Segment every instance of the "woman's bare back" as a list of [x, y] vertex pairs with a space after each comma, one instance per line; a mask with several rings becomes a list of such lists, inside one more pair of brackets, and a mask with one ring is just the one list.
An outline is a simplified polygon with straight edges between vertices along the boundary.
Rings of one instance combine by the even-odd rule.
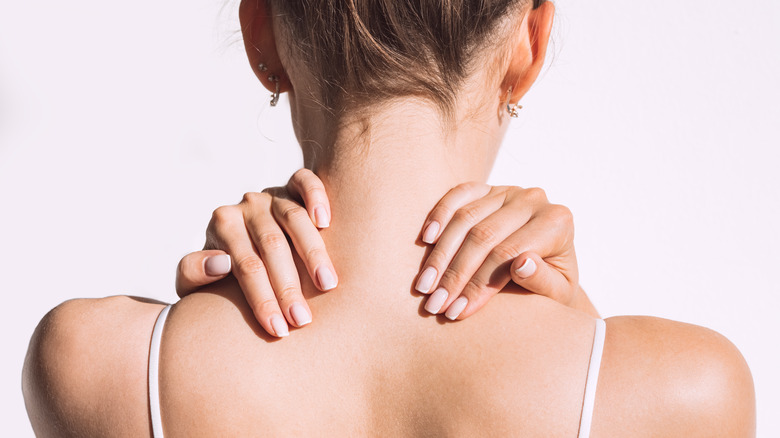
[[[171, 311], [162, 342], [160, 373], [161, 412], [166, 436], [487, 436], [491, 435], [576, 437], [594, 329], [594, 319], [537, 295], [502, 294], [469, 320], [453, 323], [421, 316], [412, 310], [421, 300], [407, 292], [383, 311], [371, 311], [365, 300], [351, 300], [349, 289], [309, 298], [317, 320], [309, 329], [293, 331], [288, 339], [276, 341], [263, 334], [233, 281], [224, 281], [209, 290], [181, 300]], [[607, 319], [607, 336], [598, 387], [591, 436], [752, 436], [755, 430], [754, 397], [750, 372], [738, 351], [722, 336], [700, 327], [647, 317], [620, 317]], [[33, 337], [25, 364], [24, 393], [33, 426], [39, 436], [144, 436], [150, 434], [147, 376], [148, 347], [154, 321], [163, 306], [123, 296], [94, 300], [72, 300], [59, 306], [43, 319]]]
[[384, 311], [366, 312], [365, 301], [349, 300], [349, 289], [309, 299], [317, 324], [280, 341], [271, 338], [258, 326], [235, 282], [226, 282], [180, 301], [170, 313], [161, 350], [161, 385], [162, 417], [170, 436], [212, 436], [228, 429], [241, 436], [256, 433], [347, 436], [371, 434], [405, 436], [502, 434], [530, 436], [576, 436], [595, 326], [594, 319], [541, 297], [506, 294], [495, 299], [479, 316], [459, 323], [444, 322], [443, 317], [422, 317], [414, 310], [422, 300], [404, 291], [407, 297]]

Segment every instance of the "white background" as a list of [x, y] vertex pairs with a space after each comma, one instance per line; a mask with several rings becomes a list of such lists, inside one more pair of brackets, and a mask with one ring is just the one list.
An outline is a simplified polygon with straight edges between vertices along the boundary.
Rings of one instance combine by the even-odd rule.
[[[650, 314], [704, 325], [722, 332], [740, 348], [752, 368], [757, 391], [759, 436], [780, 437], [780, 326], [776, 316], [780, 308], [780, 247], [780, 2], [760, 0], [746, 4], [723, 0], [589, 1], [559, 0], [553, 61], [539, 83], [523, 102], [526, 108], [510, 130], [491, 182], [545, 187], [551, 200], [569, 206], [575, 214], [582, 283], [603, 315]], [[133, 294], [174, 301], [174, 268], [182, 254], [200, 248], [211, 210], [219, 205], [237, 202], [244, 192], [282, 183], [302, 163], [291, 133], [286, 106], [262, 109], [269, 98], [248, 69], [239, 41], [235, 7], [216, 0], [63, 1], [3, 2], [0, 6], [0, 277], [3, 291], [1, 396], [4, 436], [31, 436], [20, 390], [21, 367], [29, 337], [44, 312], [67, 298]]]

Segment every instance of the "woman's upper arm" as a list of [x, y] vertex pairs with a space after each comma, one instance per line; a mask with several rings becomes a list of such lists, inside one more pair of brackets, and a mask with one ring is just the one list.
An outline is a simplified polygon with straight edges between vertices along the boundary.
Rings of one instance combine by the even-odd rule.
[[28, 414], [37, 436], [149, 436], [149, 428], [147, 390], [147, 363], [151, 333], [156, 317], [164, 305], [145, 300], [122, 296], [99, 299], [81, 299], [66, 301], [49, 312], [40, 322], [31, 339], [23, 370], [23, 391]]
[[727, 339], [715, 331], [701, 327], [658, 318], [635, 316], [621, 316], [607, 319], [606, 340], [596, 398], [593, 436], [713, 437], [717, 436], [740, 437], [755, 437], [755, 397], [752, 377], [746, 362], [736, 347]]

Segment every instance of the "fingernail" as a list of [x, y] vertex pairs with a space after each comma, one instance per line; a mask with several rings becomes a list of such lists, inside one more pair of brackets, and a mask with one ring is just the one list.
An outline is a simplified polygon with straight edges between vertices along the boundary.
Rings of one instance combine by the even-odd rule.
[[420, 276], [416, 285], [415, 288], [418, 292], [423, 293], [428, 293], [432, 287], [437, 275], [436, 269], [432, 267], [427, 267]]
[[324, 207], [319, 206], [314, 209], [314, 213], [316, 224], [318, 228], [327, 228], [329, 225], [329, 219], [326, 211]]
[[516, 275], [524, 279], [529, 277], [536, 272], [537, 266], [535, 262], [530, 258], [528, 258], [521, 267], [515, 270]]
[[446, 317], [451, 320], [455, 320], [461, 313], [466, 307], [468, 303], [468, 299], [465, 297], [460, 297], [454, 301], [447, 310], [445, 314]]
[[224, 275], [230, 273], [231, 267], [231, 259], [229, 255], [225, 254], [220, 254], [222, 255], [218, 255], [207, 257], [204, 262], [204, 269], [206, 274], [210, 276], [217, 276]]
[[432, 244], [438, 233], [440, 229], [440, 224], [436, 221], [432, 221], [426, 228], [423, 234], [422, 241], [425, 243]]
[[330, 269], [323, 267], [317, 268], [316, 274], [322, 290], [326, 291], [336, 288], [337, 284], [334, 273]]
[[301, 303], [294, 303], [290, 308], [290, 312], [296, 326], [300, 327], [305, 325], [311, 323], [312, 319], [311, 315]]
[[288, 326], [285, 320], [282, 315], [278, 314], [273, 314], [270, 319], [271, 325], [277, 337], [285, 337], [289, 335]]
[[430, 295], [425, 305], [425, 310], [432, 314], [438, 314], [448, 297], [448, 292], [442, 288], [438, 288], [434, 293]]

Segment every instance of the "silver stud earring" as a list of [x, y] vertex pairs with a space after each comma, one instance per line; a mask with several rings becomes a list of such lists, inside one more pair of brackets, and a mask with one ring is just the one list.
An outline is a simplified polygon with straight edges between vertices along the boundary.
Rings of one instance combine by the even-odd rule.
[[262, 72], [263, 72], [267, 71], [267, 67], [264, 63], [260, 63], [258, 66], [258, 69]]
[[518, 103], [514, 104], [510, 104], [509, 101], [511, 97], [513, 89], [511, 86], [508, 90], [508, 94], [506, 104], [506, 108], [508, 113], [511, 118], [519, 118], [519, 110], [524, 107]]
[[523, 106], [518, 104], [514, 104], [514, 105], [507, 104], [507, 110], [511, 118], [518, 118], [519, 116], [519, 110], [523, 108]]
[[280, 96], [280, 90], [279, 77], [273, 74], [268, 77], [268, 80], [274, 82], [275, 84], [275, 90], [271, 97], [270, 105], [274, 108], [277, 104]]

